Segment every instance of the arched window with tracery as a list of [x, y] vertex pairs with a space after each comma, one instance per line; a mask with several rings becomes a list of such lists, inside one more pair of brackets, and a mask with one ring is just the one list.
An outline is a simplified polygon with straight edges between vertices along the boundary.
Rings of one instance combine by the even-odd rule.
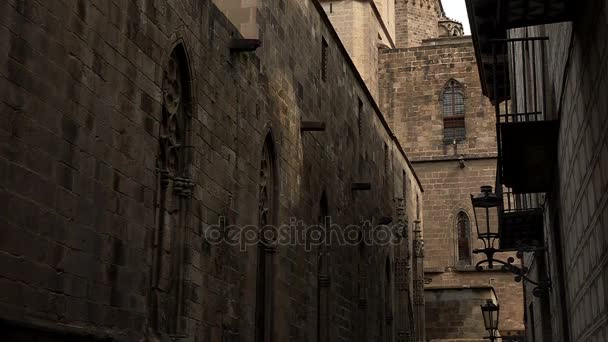
[[172, 51], [163, 67], [162, 88], [162, 107], [159, 125], [158, 151], [156, 161], [156, 165], [155, 224], [151, 283], [152, 287], [151, 300], [151, 323], [158, 334], [175, 334], [182, 333], [183, 298], [184, 248], [185, 231], [189, 213], [187, 209], [191, 198], [193, 182], [190, 178], [191, 155], [187, 149], [190, 144], [192, 101], [190, 70], [186, 51], [183, 45], [179, 44]]
[[[324, 241], [322, 241], [319, 250], [317, 276], [318, 274], [317, 295], [317, 342], [330, 342], [329, 327], [330, 313], [329, 309], [330, 281], [330, 276], [328, 247]], [[319, 205], [319, 224], [322, 229], [326, 230], [329, 223], [329, 210], [327, 196], [323, 191]]]
[[392, 327], [394, 316], [393, 318], [394, 313], [393, 300], [394, 302], [392, 287], [392, 278], [391, 271], [392, 265], [389, 257], [387, 256], [385, 263], [385, 276], [384, 291], [385, 313], [385, 341], [393, 341]]
[[276, 237], [271, 234], [264, 234], [273, 232], [272, 227], [276, 222], [276, 183], [276, 176], [275, 153], [272, 137], [269, 133], [264, 142], [260, 165], [259, 194], [258, 206], [259, 210], [259, 237], [258, 260], [256, 280], [255, 334], [255, 342], [268, 342], [272, 341], [273, 326], [273, 309], [274, 304], [273, 291], [274, 278], [273, 261], [273, 257], [276, 247]]
[[466, 139], [465, 120], [464, 90], [461, 84], [457, 81], [452, 79], [444, 87], [442, 95], [443, 116], [444, 132], [444, 143], [449, 144], [462, 141]]
[[458, 264], [471, 264], [471, 253], [470, 238], [471, 232], [470, 221], [468, 215], [464, 211], [460, 211], [457, 216], [456, 226], [457, 234]]

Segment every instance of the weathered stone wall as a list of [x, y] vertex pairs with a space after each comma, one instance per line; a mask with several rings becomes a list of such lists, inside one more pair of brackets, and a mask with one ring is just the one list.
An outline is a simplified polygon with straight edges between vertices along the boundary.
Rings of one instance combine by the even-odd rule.
[[387, 17], [383, 17], [382, 8], [375, 7], [376, 2], [357, 0], [342, 0], [340, 1], [322, 1], [323, 7], [333, 26], [368, 87], [375, 99], [379, 100], [378, 77], [378, 49], [383, 48], [389, 48], [394, 47], [394, 28], [394, 22], [389, 26]]
[[[607, 295], [608, 283], [608, 119], [608, 100], [605, 95], [608, 91], [608, 51], [607, 36], [608, 8], [606, 2], [597, 1], [576, 4], [572, 22], [556, 24], [527, 29], [530, 36], [544, 35], [549, 36], [547, 58], [548, 73], [550, 80], [546, 96], [549, 103], [548, 117], [560, 120], [560, 129], [557, 150], [558, 162], [554, 189], [548, 196], [548, 201], [545, 232], [549, 242], [548, 267], [553, 284], [553, 289], [546, 303], [527, 295], [528, 305], [533, 304], [536, 316], [542, 315], [540, 307], [548, 304], [550, 308], [549, 328], [552, 333], [549, 339], [542, 339], [542, 324], [535, 327], [537, 341], [564, 341], [568, 334], [570, 341], [602, 341], [608, 339], [608, 325], [605, 320], [608, 309]], [[542, 321], [536, 317], [535, 322]]]
[[[496, 159], [465, 160], [465, 167], [461, 168], [457, 160], [433, 162], [418, 162], [414, 164], [422, 184], [426, 185], [424, 198], [426, 218], [425, 223], [425, 249], [427, 253], [425, 260], [425, 268], [437, 268], [456, 267], [458, 263], [456, 220], [459, 211], [464, 210], [470, 219], [471, 229], [475, 230], [470, 194], [479, 192], [481, 185], [495, 184], [496, 164]], [[471, 247], [483, 247], [483, 242], [476, 240], [476, 232], [472, 232], [471, 241]], [[480, 261], [483, 257], [480, 255], [473, 255], [473, 262]]]
[[[132, 341], [154, 336], [150, 286], [158, 256], [161, 268], [181, 269], [184, 273], [172, 278], [173, 284], [183, 284], [179, 333], [195, 341], [254, 340], [255, 326], [257, 248], [214, 244], [203, 235], [224, 216], [226, 225], [257, 225], [260, 221], [260, 172], [264, 142], [270, 137], [273, 147], [276, 222], [289, 223], [292, 216], [307, 223], [318, 223], [322, 194], [326, 193], [328, 214], [341, 225], [395, 215], [394, 197], [403, 195], [403, 175], [407, 183], [406, 210], [411, 222], [416, 216], [416, 198], [422, 199], [421, 188], [370, 95], [315, 0], [265, 1], [256, 14], [262, 45], [255, 53], [230, 53], [228, 45], [239, 32], [209, 0], [128, 2], [47, 0], [0, 2], [0, 44], [7, 53], [0, 56], [1, 107], [0, 194], [2, 204], [0, 238], [0, 313], [2, 319], [60, 332]], [[411, 277], [395, 276], [394, 256], [406, 254], [407, 243], [394, 248], [329, 246], [328, 323], [331, 341], [376, 340], [409, 323], [400, 315], [390, 324], [385, 315], [395, 309], [390, 297], [410, 296], [409, 291], [395, 294], [396, 278], [411, 282]], [[272, 320], [274, 341], [311, 341], [317, 337], [318, 249], [307, 253], [302, 246], [280, 246], [271, 258], [274, 271], [267, 282], [273, 289]], [[174, 221], [158, 222], [159, 190], [164, 176], [158, 172], [161, 129], [184, 140], [185, 176], [194, 183], [190, 200], [186, 183], [174, 183], [186, 199], [177, 219], [170, 207], [164, 215], [181, 221], [184, 248], [165, 250], [154, 237], [160, 230], [173, 235]], [[183, 89], [184, 126], [166, 125], [170, 89]], [[183, 83], [171, 81], [170, 58], [178, 45]], [[326, 132], [300, 133], [300, 120], [320, 120], [327, 124]], [[327, 41], [327, 81], [321, 81], [322, 38]], [[372, 191], [351, 191], [352, 182], [371, 182]]]
[[396, 21], [395, 12], [395, 0], [373, 0], [380, 14], [382, 20], [386, 26], [393, 41], [395, 40], [395, 25]]
[[395, 0], [395, 6], [396, 30], [395, 28], [396, 44], [397, 48], [406, 48], [420, 46], [425, 39], [430, 39], [438, 37], [438, 21], [442, 14], [440, 0]]
[[[500, 273], [498, 265], [495, 272], [488, 271], [478, 272], [470, 265], [465, 265], [458, 261], [457, 234], [456, 226], [458, 213], [463, 210], [469, 218], [471, 230], [470, 249], [483, 247], [482, 241], [476, 239], [475, 223], [469, 194], [478, 193], [481, 185], [496, 185], [496, 159], [495, 112], [491, 104], [482, 94], [473, 48], [470, 37], [427, 39], [420, 47], [392, 50], [381, 53], [381, 103], [397, 136], [403, 143], [408, 155], [412, 156], [415, 169], [425, 189], [424, 205], [425, 211], [425, 280], [428, 286], [470, 286], [491, 285], [495, 288], [499, 303], [503, 304], [501, 330], [522, 332], [523, 328], [523, 293], [520, 283], [514, 283], [512, 275]], [[453, 78], [464, 86], [464, 99], [466, 139], [454, 145], [444, 143], [442, 93], [446, 83]], [[481, 323], [481, 312], [474, 322], [444, 322], [447, 326], [461, 324], [468, 325]], [[428, 335], [432, 334], [433, 326], [432, 318], [426, 317]], [[481, 255], [472, 255], [471, 265], [483, 259]], [[497, 255], [497, 258], [505, 259], [510, 255]]]
[[255, 39], [259, 38], [259, 33], [257, 23], [257, 16], [258, 0], [212, 0], [214, 3], [238, 30], [242, 36], [248, 39]]
[[434, 288], [425, 290], [427, 325], [427, 340], [439, 342], [457, 341], [462, 342], [479, 342], [486, 340], [482, 338], [488, 334], [485, 330], [480, 307], [489, 299], [496, 301], [496, 296], [489, 285], [481, 287], [454, 287]]
[[[496, 159], [466, 160], [464, 168], [460, 168], [458, 161], [416, 162], [414, 166], [425, 189], [424, 205], [425, 209], [425, 277], [430, 286], [463, 285], [479, 285], [490, 284], [494, 286], [499, 302], [504, 304], [502, 310], [501, 330], [523, 331], [523, 294], [521, 284], [514, 282], [512, 275], [501, 273], [499, 265], [495, 266], [495, 271], [476, 272], [473, 266], [462, 265], [458, 261], [457, 234], [456, 224], [457, 214], [462, 210], [469, 216], [471, 224], [471, 237], [470, 242], [471, 250], [475, 248], [483, 248], [483, 243], [476, 239], [475, 223], [471, 203], [470, 194], [479, 192], [480, 185], [495, 183], [496, 167]], [[484, 255], [472, 255], [472, 265], [484, 259]], [[506, 260], [511, 254], [496, 254], [497, 259]]]
[[[494, 110], [487, 98], [482, 95], [473, 46], [470, 38], [446, 38], [427, 40], [424, 46], [406, 49], [397, 49], [380, 52], [380, 102], [391, 126], [399, 138], [410, 157], [415, 160], [451, 158], [462, 154], [466, 156], [492, 156], [496, 155], [495, 120]], [[443, 130], [442, 92], [450, 79], [458, 81], [464, 87], [466, 140], [455, 145], [444, 143]]]
[[[432, 289], [440, 289], [444, 288], [449, 289], [459, 287], [477, 287], [481, 286], [492, 287], [500, 306], [500, 331], [503, 336], [514, 333], [521, 333], [524, 329], [523, 293], [522, 284], [514, 281], [514, 274], [500, 271], [500, 266], [496, 265], [494, 270], [483, 269], [485, 270], [478, 273], [472, 266], [464, 267], [464, 266], [444, 268], [427, 268], [426, 279], [427, 283], [430, 282], [427, 286]], [[477, 307], [476, 314], [467, 318], [474, 321], [473, 325], [477, 324], [483, 326], [483, 319], [479, 307]], [[453, 324], [464, 324], [471, 325], [471, 322], [457, 322]], [[498, 254], [497, 258], [503, 260], [507, 257]], [[433, 318], [427, 317], [427, 323]], [[447, 302], [445, 307], [450, 307]], [[427, 332], [432, 328], [427, 327]]]

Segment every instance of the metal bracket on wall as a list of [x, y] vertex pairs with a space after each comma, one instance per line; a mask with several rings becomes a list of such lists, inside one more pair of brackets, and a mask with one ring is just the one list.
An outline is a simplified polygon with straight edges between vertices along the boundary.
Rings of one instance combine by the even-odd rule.
[[326, 130], [326, 126], [325, 122], [315, 121], [301, 121], [300, 129], [302, 132], [309, 131], [324, 131]]
[[[505, 252], [494, 248], [485, 248], [483, 249], [477, 249], [473, 251], [474, 254], [478, 254], [482, 253], [486, 255], [486, 259], [478, 262], [475, 267], [479, 271], [483, 270], [483, 264], [488, 263], [491, 270], [493, 267], [493, 263], [497, 263], [502, 264], [502, 270], [507, 271], [515, 275], [514, 281], [518, 282], [525, 281], [534, 285], [533, 294], [536, 297], [540, 297], [543, 293], [552, 289], [552, 283], [548, 276], [545, 276], [543, 280], [534, 281], [527, 276], [529, 272], [529, 267], [520, 267], [513, 264], [515, 262], [515, 258], [509, 257], [506, 262], [493, 257], [496, 252]], [[524, 256], [524, 252], [535, 252], [543, 249], [522, 249], [517, 252], [516, 255], [518, 259], [523, 260]]]
[[235, 53], [244, 52], [252, 52], [256, 50], [261, 46], [261, 41], [258, 39], [233, 39], [230, 43], [230, 51]]

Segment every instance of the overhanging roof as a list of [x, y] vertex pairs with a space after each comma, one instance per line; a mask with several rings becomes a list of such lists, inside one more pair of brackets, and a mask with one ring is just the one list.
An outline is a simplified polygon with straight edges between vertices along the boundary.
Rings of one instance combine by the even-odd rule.
[[[508, 29], [567, 21], [571, 19], [573, 0], [466, 0], [467, 9], [471, 28], [483, 93], [493, 101], [500, 102], [509, 96], [509, 87], [508, 72], [503, 60], [505, 51], [496, 51], [497, 61], [494, 60], [493, 45], [497, 45], [496, 49], [504, 49], [505, 44], [493, 44], [494, 40], [506, 39], [506, 33]], [[495, 81], [498, 97], [494, 94]], [[496, 77], [494, 77], [494, 68], [496, 68]]]

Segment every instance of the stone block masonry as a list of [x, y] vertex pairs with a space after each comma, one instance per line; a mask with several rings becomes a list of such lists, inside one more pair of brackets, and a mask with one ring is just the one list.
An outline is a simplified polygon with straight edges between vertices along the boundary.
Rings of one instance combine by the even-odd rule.
[[[225, 225], [255, 225], [266, 220], [266, 212], [271, 212], [276, 223], [287, 223], [293, 217], [312, 225], [325, 212], [341, 226], [395, 215], [394, 198], [405, 196], [405, 212], [412, 221], [424, 212], [416, 208], [423, 191], [412, 168], [316, 0], [265, 1], [256, 11], [261, 47], [254, 53], [230, 54], [229, 45], [239, 31], [211, 1], [0, 1], [0, 46], [6, 53], [0, 56], [0, 276], [0, 320], [13, 336], [49, 341], [74, 339], [136, 341], [172, 338], [193, 341], [254, 341], [264, 319], [274, 341], [310, 341], [324, 333], [332, 341], [375, 340], [392, 335], [411, 313], [405, 312], [389, 321], [395, 306], [390, 297], [407, 304], [411, 292], [394, 293], [396, 279], [412, 282], [412, 277], [393, 276], [395, 258], [407, 252], [411, 243], [392, 248], [329, 246], [325, 252], [328, 274], [320, 274], [319, 251], [307, 252], [300, 246], [281, 246], [259, 250], [210, 242], [204, 233], [226, 216]], [[325, 313], [331, 330], [320, 332], [318, 294], [320, 279], [327, 285]], [[326, 132], [300, 132], [300, 120], [326, 122]], [[326, 43], [327, 81], [321, 79], [323, 39]], [[371, 191], [352, 192], [351, 183], [370, 182]], [[267, 277], [258, 279], [262, 256]], [[259, 281], [265, 284], [263, 293], [256, 291]], [[260, 297], [267, 306], [260, 311]]]
[[[473, 45], [470, 37], [447, 37], [421, 40], [420, 46], [390, 50], [380, 52], [380, 102], [389, 122], [406, 150], [425, 189], [424, 203], [425, 213], [425, 287], [431, 288], [490, 286], [494, 289], [502, 310], [501, 331], [508, 331], [518, 334], [524, 330], [523, 290], [520, 283], [515, 283], [512, 276], [499, 270], [478, 272], [472, 266], [483, 258], [472, 254], [473, 249], [483, 247], [482, 241], [477, 240], [470, 194], [477, 193], [482, 185], [494, 185], [496, 181], [496, 128], [495, 111], [489, 100], [483, 96], [477, 69]], [[482, 335], [472, 327], [483, 325], [478, 305], [475, 313], [469, 312], [473, 305], [463, 303], [463, 311], [444, 317], [445, 329], [438, 329], [436, 315], [440, 307], [453, 307], [458, 300], [450, 301], [435, 297], [436, 291], [429, 292], [425, 289], [425, 296], [430, 299], [426, 320], [426, 336], [440, 342], [460, 338], [480, 339]], [[444, 93], [453, 80], [461, 87], [465, 136], [463, 140], [454, 142], [445, 141]], [[463, 213], [468, 219], [468, 235], [459, 235], [458, 220]], [[444, 292], [459, 297], [458, 291], [446, 290]], [[509, 255], [501, 254], [496, 256], [504, 261]], [[461, 255], [469, 256], [462, 260]], [[462, 302], [467, 302], [464, 295]]]
[[[467, 36], [460, 38], [443, 38], [426, 40], [423, 46], [383, 51], [380, 55], [380, 97], [383, 111], [387, 113], [389, 121], [410, 157], [414, 160], [453, 158], [462, 155], [473, 157], [487, 157], [496, 155], [495, 120], [494, 109], [488, 99], [482, 95], [472, 42]], [[453, 79], [460, 83], [464, 91], [464, 104], [466, 139], [455, 146], [444, 142], [443, 127], [443, 111], [442, 94], [448, 82]]]

